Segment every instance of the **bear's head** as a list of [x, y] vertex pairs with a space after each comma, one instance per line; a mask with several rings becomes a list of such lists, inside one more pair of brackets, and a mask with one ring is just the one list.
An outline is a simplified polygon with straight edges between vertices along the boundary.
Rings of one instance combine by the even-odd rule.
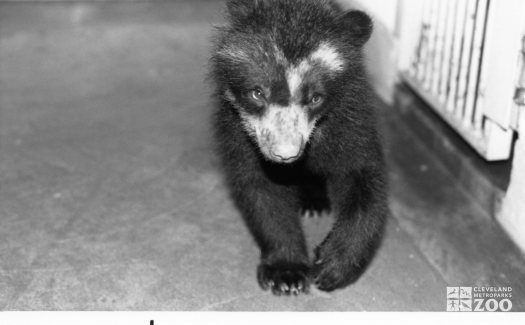
[[322, 0], [231, 0], [227, 2], [228, 24], [224, 27], [219, 27], [212, 59], [212, 75], [217, 83], [219, 93], [237, 111], [244, 128], [255, 142], [265, 158], [277, 163], [291, 163], [300, 158], [319, 121], [335, 106], [340, 105], [337, 99], [342, 97], [346, 82], [361, 77], [361, 48], [372, 32], [372, 21], [364, 12], [354, 10], [345, 12], [330, 1]]

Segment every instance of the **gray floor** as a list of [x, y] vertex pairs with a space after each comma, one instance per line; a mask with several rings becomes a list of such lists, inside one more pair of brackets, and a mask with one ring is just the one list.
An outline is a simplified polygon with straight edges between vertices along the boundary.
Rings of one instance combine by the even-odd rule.
[[[393, 310], [444, 310], [446, 285], [511, 285], [514, 289], [514, 310], [525, 310], [524, 259], [499, 229], [455, 183], [453, 179], [385, 107], [385, 124], [392, 183], [391, 204], [395, 217], [390, 220], [384, 244], [367, 273], [354, 286], [328, 294], [316, 291], [308, 296], [277, 298], [259, 289], [254, 278], [258, 252], [227, 194], [210, 145], [209, 118], [209, 89], [204, 82], [211, 24], [220, 20], [221, 1], [179, 1], [162, 3], [44, 4], [0, 3], [0, 310]], [[330, 225], [330, 217], [304, 220], [311, 246], [320, 240]]]

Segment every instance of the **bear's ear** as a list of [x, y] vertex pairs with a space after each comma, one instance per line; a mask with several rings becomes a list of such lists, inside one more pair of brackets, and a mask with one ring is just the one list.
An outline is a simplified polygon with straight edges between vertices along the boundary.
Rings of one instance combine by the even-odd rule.
[[360, 46], [364, 45], [370, 37], [373, 30], [373, 23], [371, 19], [367, 14], [362, 11], [356, 10], [352, 10], [342, 14], [338, 19], [341, 27], [344, 34], [349, 36], [351, 38], [355, 45]]
[[245, 17], [252, 13], [257, 4], [258, 0], [228, 0], [226, 4], [227, 11], [230, 17], [235, 18], [240, 18]]

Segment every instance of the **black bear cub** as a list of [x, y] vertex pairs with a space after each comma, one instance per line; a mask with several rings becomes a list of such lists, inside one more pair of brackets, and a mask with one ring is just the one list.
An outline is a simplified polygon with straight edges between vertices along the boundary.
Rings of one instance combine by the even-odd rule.
[[[381, 238], [385, 220], [388, 214], [383, 154], [376, 126], [371, 91], [366, 79], [362, 59], [362, 48], [372, 32], [372, 21], [365, 13], [356, 10], [344, 11], [334, 2], [326, 0], [229, 0], [227, 4], [227, 25], [218, 28], [212, 53], [210, 74], [216, 86], [215, 95], [218, 103], [214, 123], [218, 147], [232, 196], [261, 251], [261, 259], [256, 278], [263, 289], [271, 289], [275, 295], [308, 292], [311, 283], [328, 292], [343, 287], [355, 281], [367, 266]], [[301, 225], [301, 211], [330, 209], [336, 217], [333, 227], [322, 243], [316, 248], [313, 263], [309, 258]]]

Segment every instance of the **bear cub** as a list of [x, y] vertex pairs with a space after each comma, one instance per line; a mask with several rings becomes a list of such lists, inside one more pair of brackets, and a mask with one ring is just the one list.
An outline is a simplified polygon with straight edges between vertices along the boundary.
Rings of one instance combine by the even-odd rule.
[[[325, 291], [341, 288], [356, 281], [369, 263], [382, 236], [385, 220], [388, 214], [384, 158], [374, 115], [373, 96], [364, 71], [362, 49], [372, 33], [372, 21], [364, 12], [356, 10], [344, 11], [335, 2], [326, 0], [231, 0], [227, 2], [227, 25], [217, 28], [210, 63], [210, 76], [215, 86], [214, 97], [218, 105], [213, 120], [218, 148], [232, 197], [261, 251], [260, 263], [257, 269], [257, 279], [262, 289], [270, 289], [275, 295], [307, 293], [311, 285]], [[301, 212], [311, 210], [320, 211], [329, 209], [334, 213], [335, 221], [332, 229], [314, 252], [315, 256], [310, 262], [301, 223]]]

